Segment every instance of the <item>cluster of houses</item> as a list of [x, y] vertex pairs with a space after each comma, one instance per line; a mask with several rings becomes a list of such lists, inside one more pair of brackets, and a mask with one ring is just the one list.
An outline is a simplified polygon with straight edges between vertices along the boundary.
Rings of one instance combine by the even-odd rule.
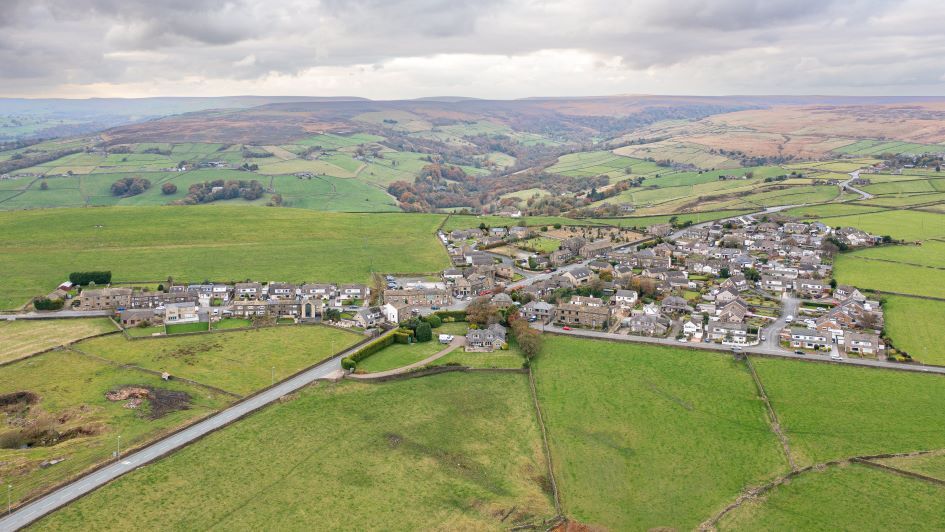
[[[834, 229], [821, 223], [801, 223], [788, 218], [758, 219], [748, 215], [675, 232], [670, 224], [656, 224], [646, 231], [660, 243], [630, 246], [605, 240], [589, 241], [579, 236], [563, 239], [558, 250], [530, 258], [533, 263], [561, 270], [516, 290], [522, 313], [530, 321], [601, 330], [622, 334], [676, 338], [682, 341], [720, 343], [726, 345], [752, 345], [767, 340], [764, 331], [781, 316], [783, 296], [801, 299], [800, 309], [783, 331], [774, 331], [783, 347], [798, 350], [837, 350], [867, 355], [882, 355], [886, 349], [879, 334], [882, 329], [882, 308], [851, 287], [831, 287], [832, 266], [825, 242], [841, 242], [851, 248], [878, 244], [882, 239], [850, 227]], [[493, 256], [466, 245], [452, 247], [456, 263], [467, 266], [444, 271], [444, 282], [459, 297], [487, 294], [513, 272], [497, 277]], [[461, 242], [473, 237], [482, 242], [479, 228], [442, 235], [445, 242]], [[491, 296], [498, 307], [512, 302], [507, 293]], [[474, 279], [474, 290], [466, 290], [466, 285], [465, 279]], [[505, 229], [497, 227], [494, 237], [502, 239]], [[524, 234], [527, 228], [510, 228], [519, 233]]]
[[[296, 284], [280, 282], [244, 282], [232, 284], [216, 283], [181, 285], [171, 285], [165, 290], [120, 287], [86, 288], [79, 294], [74, 305], [80, 310], [105, 310], [117, 312], [121, 325], [128, 327], [146, 323], [183, 323], [231, 317], [238, 318], [272, 317], [310, 320], [319, 319], [327, 308], [338, 308], [352, 305], [359, 306], [371, 296], [371, 288], [360, 284]], [[353, 319], [361, 326], [369, 327], [367, 316], [362, 316], [360, 309]]]

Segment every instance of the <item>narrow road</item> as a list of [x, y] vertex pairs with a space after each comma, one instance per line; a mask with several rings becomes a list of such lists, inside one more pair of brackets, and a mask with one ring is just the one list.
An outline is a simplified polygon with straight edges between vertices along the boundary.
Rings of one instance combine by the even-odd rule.
[[787, 316], [797, 317], [800, 303], [800, 300], [786, 294], [782, 296], [782, 308], [781, 313], [777, 319], [770, 325], [762, 329], [762, 336], [765, 336], [765, 340], [761, 342], [764, 347], [775, 350], [780, 349], [779, 342], [779, 333], [787, 324]]
[[841, 187], [852, 192], [859, 194], [863, 200], [868, 200], [873, 198], [873, 195], [867, 193], [861, 190], [854, 187], [850, 184], [853, 180], [859, 178], [860, 170], [855, 171], [850, 173], [851, 178], [841, 183]]
[[[771, 348], [764, 345], [744, 346], [741, 352], [752, 354], [768, 355], [798, 360], [811, 360], [856, 366], [860, 366], [945, 375], [945, 367], [916, 364], [906, 364], [877, 360], [853, 358], [844, 358], [838, 361], [831, 359], [829, 355], [813, 354], [798, 355], [792, 352], [778, 348]], [[646, 343], [707, 350], [728, 353], [732, 353], [731, 349], [713, 343], [695, 342], [682, 343], [670, 338], [659, 338], [616, 334], [599, 331], [580, 329], [574, 329], [566, 331], [559, 327], [551, 325], [542, 325], [537, 322], [531, 326], [543, 331], [588, 338], [611, 340], [634, 343]]]
[[[144, 465], [193, 442], [202, 437], [278, 400], [282, 397], [298, 390], [317, 380], [341, 369], [340, 360], [358, 349], [357, 345], [328, 360], [228, 408], [184, 430], [152, 443], [58, 489], [22, 506], [11, 514], [0, 519], [0, 531], [13, 531], [26, 526], [43, 516], [75, 500], [111, 481]], [[392, 330], [384, 334], [394, 334]]]

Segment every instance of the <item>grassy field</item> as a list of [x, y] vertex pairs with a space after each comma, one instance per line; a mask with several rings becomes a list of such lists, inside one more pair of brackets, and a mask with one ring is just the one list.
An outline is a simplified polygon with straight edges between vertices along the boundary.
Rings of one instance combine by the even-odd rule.
[[33, 296], [49, 292], [75, 270], [112, 270], [114, 281], [161, 281], [171, 275], [177, 281], [258, 279], [321, 282], [369, 282], [372, 270], [411, 273], [436, 272], [448, 266], [447, 254], [432, 235], [443, 215], [315, 213], [296, 209], [262, 209], [246, 207], [205, 206], [201, 207], [150, 207], [35, 211], [0, 214], [0, 250], [0, 266], [7, 287], [0, 297], [0, 308], [15, 308]]
[[456, 350], [433, 362], [432, 365], [438, 365], [457, 364], [474, 368], [492, 368], [515, 369], [521, 368], [525, 360], [523, 356], [513, 342], [509, 350], [497, 351], [489, 353], [466, 352], [461, 349]]
[[674, 217], [678, 223], [684, 223], [691, 220], [694, 223], [698, 223], [732, 217], [755, 212], [755, 209], [741, 209], [739, 210], [711, 211], [695, 213], [688, 213], [648, 216], [637, 216], [622, 218], [604, 218], [596, 220], [603, 224], [612, 225], [622, 227], [633, 227], [644, 228], [654, 224], [667, 223]]
[[539, 433], [524, 375], [449, 374], [382, 384], [323, 384], [305, 389], [288, 402], [275, 405], [155, 463], [119, 479], [36, 524], [38, 530], [127, 528], [143, 522], [158, 530], [201, 529], [284, 529], [497, 530], [553, 516], [552, 500], [543, 490], [545, 471]]
[[516, 243], [516, 246], [525, 249], [541, 253], [550, 253], [559, 249], [561, 241], [557, 239], [548, 237], [537, 236], [521, 242]]
[[[122, 450], [139, 445], [188, 421], [205, 415], [225, 405], [230, 398], [179, 382], [164, 382], [157, 376], [131, 369], [122, 368], [69, 351], [60, 351], [39, 355], [0, 368], [0, 395], [18, 392], [29, 392], [38, 395], [38, 401], [27, 409], [4, 409], [0, 414], [0, 435], [4, 445], [0, 446], [0, 479], [13, 486], [12, 496], [15, 501], [62, 481], [94, 465], [110, 458], [120, 435]], [[155, 418], [158, 413], [148, 402], [137, 409], [125, 408], [125, 401], [108, 401], [103, 394], [129, 385], [184, 392], [190, 396], [190, 404]], [[48, 428], [63, 434], [57, 444], [22, 448], [17, 436], [25, 420], [38, 430]], [[39, 467], [43, 461], [64, 458], [63, 462], [45, 468]]]
[[435, 354], [449, 346], [438, 343], [438, 334], [448, 334], [456, 336], [464, 335], [468, 328], [465, 322], [454, 322], [452, 323], [445, 323], [438, 328], [433, 330], [433, 340], [428, 342], [408, 344], [392, 344], [357, 364], [357, 370], [369, 373], [384, 371], [401, 367], [417, 362]]
[[912, 472], [918, 473], [945, 481], [945, 449], [934, 453], [923, 455], [907, 457], [900, 457], [876, 460], [876, 462]]
[[[828, 217], [821, 217], [820, 221], [832, 227], [839, 226], [852, 226], [877, 235], [890, 235], [897, 239], [916, 240], [945, 237], [945, 215], [933, 213], [905, 210], [881, 210], [883, 211]], [[806, 211], [810, 208], [802, 208]]]
[[945, 302], [898, 296], [885, 296], [883, 307], [885, 315], [885, 330], [896, 348], [905, 351], [916, 360], [927, 364], [945, 365], [945, 350], [939, 334], [941, 317], [945, 315]]
[[789, 439], [795, 459], [800, 466], [855, 456], [945, 448], [945, 431], [937, 430], [941, 423], [941, 413], [945, 407], [945, 387], [940, 376], [811, 363], [801, 363], [791, 360], [758, 358], [753, 360], [772, 404]]
[[945, 270], [913, 265], [860, 258], [856, 252], [851, 254], [841, 254], [835, 257], [834, 275], [838, 282], [859, 287], [898, 293], [922, 295], [945, 298]]
[[281, 380], [363, 339], [361, 335], [334, 328], [304, 325], [262, 328], [257, 330], [130, 341], [118, 336], [98, 338], [81, 342], [76, 347], [84, 352], [124, 364], [130, 364], [157, 371], [163, 371], [237, 394], [244, 395], [270, 385], [274, 374], [276, 380]]
[[253, 323], [251, 319], [237, 318], [225, 318], [212, 323], [212, 330], [221, 330], [239, 328], [245, 328], [252, 327]]
[[746, 367], [728, 357], [679, 349], [554, 337], [546, 343], [535, 364], [538, 392], [548, 430], [565, 513], [583, 523], [613, 530], [643, 530], [656, 528], [691, 529], [737, 496], [746, 485], [760, 484], [787, 470], [787, 463], [766, 420], [764, 405], [760, 402]]
[[165, 324], [165, 330], [166, 334], [170, 335], [188, 333], [209, 331], [209, 322], [192, 322], [190, 323], [183, 323]]
[[0, 363], [18, 359], [46, 349], [98, 334], [117, 330], [113, 323], [107, 318], [93, 318], [91, 319], [32, 320], [0, 321]]
[[945, 488], [923, 481], [904, 477], [859, 465], [850, 465], [805, 473], [761, 498], [749, 502], [725, 517], [718, 525], [718, 530], [749, 530], [753, 531], [798, 530], [940, 530], [945, 528], [945, 515], [941, 502], [945, 496]]

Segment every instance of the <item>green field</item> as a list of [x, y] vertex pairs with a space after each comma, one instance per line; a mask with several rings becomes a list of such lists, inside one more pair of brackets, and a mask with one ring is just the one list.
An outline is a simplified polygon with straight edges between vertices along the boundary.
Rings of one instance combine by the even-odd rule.
[[131, 341], [117, 335], [80, 342], [76, 347], [84, 352], [119, 363], [133, 365], [156, 371], [166, 371], [177, 377], [185, 378], [239, 395], [245, 395], [271, 384], [273, 378], [281, 380], [363, 339], [361, 335], [334, 328], [318, 326], [301, 325], [262, 328], [255, 330], [176, 337], [168, 337]]
[[595, 220], [602, 224], [611, 225], [622, 227], [630, 227], [645, 228], [651, 225], [663, 223], [668, 223], [671, 219], [675, 218], [677, 223], [684, 223], [690, 221], [695, 224], [757, 212], [757, 209], [741, 209], [739, 210], [709, 211], [705, 212], [672, 214], [648, 216], [634, 216], [622, 218], [603, 218]]
[[500, 530], [554, 516], [551, 498], [543, 489], [546, 474], [539, 433], [526, 378], [519, 374], [451, 374], [379, 384], [322, 384], [302, 390], [289, 401], [269, 407], [158, 462], [122, 477], [36, 524], [39, 530], [128, 528], [147, 521], [152, 529], [168, 530], [220, 528], [230, 530], [342, 529], [363, 530]]
[[541, 253], [550, 253], [559, 249], [561, 241], [557, 239], [548, 237], [537, 236], [523, 241], [517, 242], [515, 245], [520, 248]]
[[[945, 215], [927, 212], [904, 210], [884, 210], [877, 212], [839, 216], [838, 215], [821, 217], [820, 221], [832, 227], [839, 226], [852, 226], [877, 235], [890, 235], [897, 239], [916, 240], [945, 237]], [[801, 209], [806, 212], [812, 208], [805, 208]]]
[[755, 358], [754, 363], [787, 436], [796, 461], [801, 466], [857, 456], [918, 451], [945, 448], [945, 431], [938, 430], [945, 405], [945, 383], [940, 376], [803, 362], [781, 359]]
[[857, 253], [841, 254], [835, 256], [834, 275], [838, 282], [864, 288], [904, 294], [911, 294], [945, 298], [945, 270], [928, 267], [859, 258]]
[[433, 340], [421, 343], [403, 344], [396, 343], [387, 347], [358, 363], [356, 370], [371, 373], [390, 370], [418, 362], [435, 354], [449, 347], [439, 343], [436, 337], [440, 334], [450, 334], [456, 336], [465, 335], [468, 326], [465, 322], [444, 323], [441, 327], [433, 330]]
[[[610, 151], [594, 151], [590, 152], [581, 152], [565, 155], [559, 158], [556, 164], [546, 169], [546, 171], [572, 177], [591, 177], [603, 175], [613, 178], [629, 177], [631, 175], [639, 175], [645, 164], [648, 170], [651, 163], [638, 159], [617, 155]], [[640, 165], [638, 171], [633, 168]]]
[[104, 333], [118, 330], [108, 318], [92, 318], [88, 319], [35, 320], [0, 321], [0, 363], [16, 360], [47, 349], [77, 340]]
[[918, 473], [945, 481], [945, 450], [941, 450], [933, 453], [917, 456], [899, 457], [875, 460], [876, 462], [912, 472]]
[[211, 324], [211, 330], [220, 330], [240, 328], [247, 328], [252, 327], [253, 323], [251, 319], [235, 318], [225, 318]]
[[679, 349], [556, 337], [546, 340], [544, 349], [534, 364], [540, 400], [548, 430], [564, 512], [583, 524], [614, 530], [692, 529], [739, 494], [748, 485], [760, 484], [787, 470], [787, 465], [745, 365], [728, 357]]
[[945, 347], [940, 336], [942, 316], [945, 316], [945, 301], [935, 301], [899, 296], [884, 296], [885, 331], [897, 349], [905, 351], [916, 360], [927, 364], [945, 365]]
[[209, 322], [192, 322], [190, 323], [183, 323], [165, 324], [165, 333], [169, 335], [198, 332], [204, 332], [209, 330]]
[[[123, 368], [69, 351], [58, 351], [35, 356], [0, 368], [0, 395], [18, 392], [32, 392], [40, 399], [27, 410], [5, 408], [0, 414], [0, 477], [12, 486], [13, 502], [58, 483], [110, 458], [121, 435], [122, 450], [140, 445], [187, 422], [204, 416], [225, 405], [231, 398], [179, 382], [164, 382], [158, 376], [132, 369]], [[127, 386], [147, 386], [153, 389], [183, 391], [190, 395], [188, 409], [176, 409], [154, 419], [157, 413], [148, 402], [135, 409], [124, 408], [125, 401], [108, 401], [103, 394]], [[49, 428], [62, 434], [57, 444], [23, 448], [16, 435], [25, 425], [39, 431]], [[66, 457], [64, 462], [43, 468], [40, 462]], [[109, 339], [121, 339], [112, 335]]]
[[447, 254], [432, 234], [444, 215], [315, 213], [298, 209], [262, 209], [247, 207], [207, 206], [199, 207], [128, 207], [0, 213], [0, 250], [0, 271], [4, 272], [5, 289], [0, 298], [0, 308], [15, 308], [33, 296], [49, 292], [76, 270], [112, 270], [114, 281], [163, 281], [169, 276], [180, 282], [223, 281], [248, 279], [323, 282], [369, 282], [372, 270], [408, 273], [436, 272], [448, 266]]
[[456, 350], [433, 362], [431, 365], [442, 365], [457, 364], [474, 368], [489, 368], [520, 369], [525, 359], [521, 353], [514, 344], [514, 340], [508, 350], [496, 351], [489, 353], [467, 352], [461, 349]]
[[718, 525], [719, 530], [773, 531], [792, 530], [939, 530], [945, 528], [945, 513], [942, 509], [945, 487], [915, 479], [907, 478], [861, 465], [849, 465], [807, 472], [758, 499], [750, 501], [724, 518]]

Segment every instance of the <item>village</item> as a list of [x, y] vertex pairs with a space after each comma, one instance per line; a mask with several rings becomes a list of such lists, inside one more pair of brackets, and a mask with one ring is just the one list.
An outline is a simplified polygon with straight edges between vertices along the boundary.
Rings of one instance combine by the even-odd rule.
[[[838, 285], [832, 278], [832, 257], [838, 250], [883, 244], [883, 239], [852, 228], [832, 228], [818, 222], [802, 223], [773, 214], [743, 216], [695, 225], [654, 224], [642, 230], [571, 226], [524, 227], [481, 227], [437, 233], [453, 264], [436, 278], [402, 279], [376, 274], [375, 285], [260, 281], [225, 283], [176, 284], [172, 279], [155, 287], [87, 285], [80, 290], [66, 282], [46, 298], [66, 300], [74, 313], [109, 313], [124, 330], [140, 329], [157, 336], [189, 323], [188, 333], [242, 320], [248, 327], [280, 323], [324, 323], [374, 334], [431, 313], [463, 311], [472, 304], [485, 305], [498, 315], [516, 314], [541, 331], [667, 343], [698, 344], [702, 347], [799, 355], [825, 353], [835, 360], [850, 356], [895, 360], [894, 352], [882, 336], [884, 320], [881, 305], [851, 286]], [[466, 349], [492, 351], [506, 343], [506, 327], [497, 323], [467, 331]]]

